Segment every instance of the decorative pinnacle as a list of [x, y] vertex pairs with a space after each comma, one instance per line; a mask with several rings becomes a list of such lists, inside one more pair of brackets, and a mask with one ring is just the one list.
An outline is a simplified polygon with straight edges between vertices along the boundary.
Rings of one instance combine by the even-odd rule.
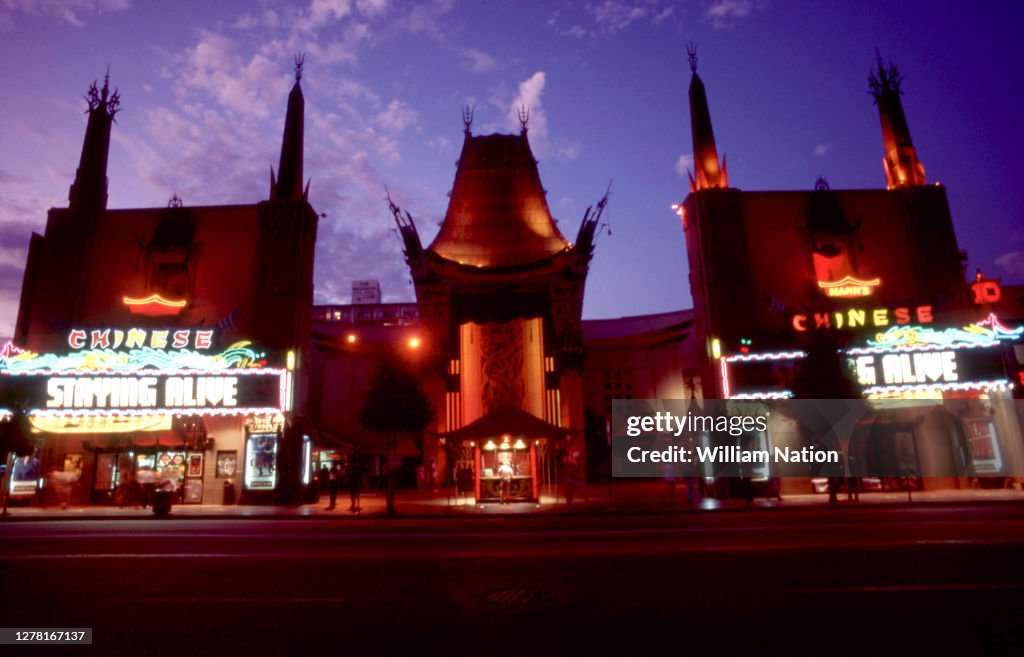
[[295, 77], [296, 83], [300, 81], [302, 76], [305, 54], [303, 53], [299, 53], [294, 56], [295, 70]]
[[696, 75], [697, 69], [697, 54], [696, 45], [691, 42], [687, 46], [687, 50], [689, 63], [692, 73]]
[[103, 87], [98, 89], [96, 80], [91, 84], [85, 97], [88, 104], [88, 112], [103, 107], [112, 119], [120, 109], [119, 91], [115, 88], [114, 92], [111, 94], [109, 88], [109, 65], [105, 74]]
[[869, 93], [874, 96], [876, 100], [884, 93], [890, 92], [901, 93], [900, 87], [902, 80], [902, 76], [893, 62], [889, 63], [888, 68], [884, 65], [878, 49], [876, 49], [877, 75], [875, 71], [869, 72], [868, 84], [869, 88]]
[[521, 105], [517, 109], [518, 117], [521, 127], [521, 131], [526, 132], [527, 131], [529, 119], [529, 107], [525, 105]]
[[474, 107], [468, 104], [463, 107], [463, 120], [465, 132], [469, 133], [473, 122], [474, 114]]

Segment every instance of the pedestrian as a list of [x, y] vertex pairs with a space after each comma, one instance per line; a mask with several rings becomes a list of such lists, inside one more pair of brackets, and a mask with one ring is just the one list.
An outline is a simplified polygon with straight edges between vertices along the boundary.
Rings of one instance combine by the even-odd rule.
[[326, 510], [332, 510], [335, 508], [336, 504], [337, 491], [339, 486], [339, 480], [341, 473], [339, 464], [335, 462], [330, 470], [328, 474], [328, 486], [330, 503]]
[[350, 454], [348, 464], [346, 471], [346, 476], [350, 497], [350, 511], [355, 512], [360, 512], [360, 495], [362, 472], [357, 456], [354, 454]]

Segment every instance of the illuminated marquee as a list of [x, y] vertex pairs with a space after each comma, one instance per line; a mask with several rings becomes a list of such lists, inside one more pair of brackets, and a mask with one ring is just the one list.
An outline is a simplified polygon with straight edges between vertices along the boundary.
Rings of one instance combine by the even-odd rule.
[[876, 278], [869, 280], [862, 280], [854, 278], [851, 276], [846, 276], [838, 281], [830, 282], [818, 281], [818, 285], [825, 293], [828, 297], [848, 298], [869, 296], [873, 293], [875, 288], [880, 285], [880, 278]]
[[[212, 352], [213, 330], [98, 329], [94, 330], [73, 329], [68, 336], [68, 344], [73, 348], [89, 346], [67, 354], [37, 354], [8, 344], [0, 353], [0, 380], [6, 392], [27, 402], [33, 416], [110, 416], [172, 413], [227, 414], [273, 413], [290, 410], [292, 373], [282, 368], [268, 368], [264, 353], [255, 350], [248, 341], [237, 342], [221, 352]], [[163, 343], [175, 349], [157, 348]]]
[[791, 320], [792, 328], [801, 333], [811, 330], [851, 330], [863, 328], [879, 328], [891, 325], [906, 325], [915, 320], [920, 324], [933, 323], [932, 306], [887, 308], [883, 307], [874, 309], [850, 308], [839, 311], [794, 314]]
[[891, 396], [917, 392], [935, 393], [947, 390], [996, 390], [1010, 387], [1002, 360], [1001, 343], [1015, 340], [1024, 335], [1024, 326], [1012, 329], [1001, 324], [993, 314], [983, 320], [961, 328], [934, 329], [917, 326], [893, 327], [867, 341], [868, 347], [847, 349], [846, 354], [851, 357], [856, 378], [868, 397]]
[[864, 355], [856, 358], [856, 371], [858, 384], [867, 387], [883, 384], [888, 386], [911, 384], [934, 384], [959, 382], [960, 378], [957, 368], [956, 352], [952, 350], [910, 353], [892, 353], [884, 355]]

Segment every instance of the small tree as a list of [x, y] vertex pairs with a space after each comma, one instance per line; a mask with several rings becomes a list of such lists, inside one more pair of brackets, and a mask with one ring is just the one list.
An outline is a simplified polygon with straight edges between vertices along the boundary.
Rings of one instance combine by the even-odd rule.
[[395, 473], [390, 463], [400, 433], [421, 433], [433, 418], [433, 409], [420, 384], [420, 379], [402, 363], [393, 357], [387, 357], [379, 363], [359, 415], [360, 424], [369, 430], [379, 434], [385, 439], [385, 450], [388, 461], [388, 470], [386, 474], [387, 492], [387, 511], [389, 515], [394, 515]]

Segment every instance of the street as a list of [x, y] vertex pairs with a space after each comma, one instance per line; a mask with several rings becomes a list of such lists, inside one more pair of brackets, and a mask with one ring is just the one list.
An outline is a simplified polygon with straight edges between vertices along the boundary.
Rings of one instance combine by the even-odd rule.
[[94, 627], [92, 654], [292, 654], [303, 647], [334, 646], [329, 652], [360, 654], [608, 654], [678, 653], [755, 654], [867, 651], [884, 654], [929, 648], [944, 654], [1016, 653], [1024, 636], [1019, 614], [1024, 605], [1024, 507], [1018, 503], [927, 507], [820, 508], [667, 514], [337, 520], [314, 518], [134, 519], [1, 523], [5, 627]]

